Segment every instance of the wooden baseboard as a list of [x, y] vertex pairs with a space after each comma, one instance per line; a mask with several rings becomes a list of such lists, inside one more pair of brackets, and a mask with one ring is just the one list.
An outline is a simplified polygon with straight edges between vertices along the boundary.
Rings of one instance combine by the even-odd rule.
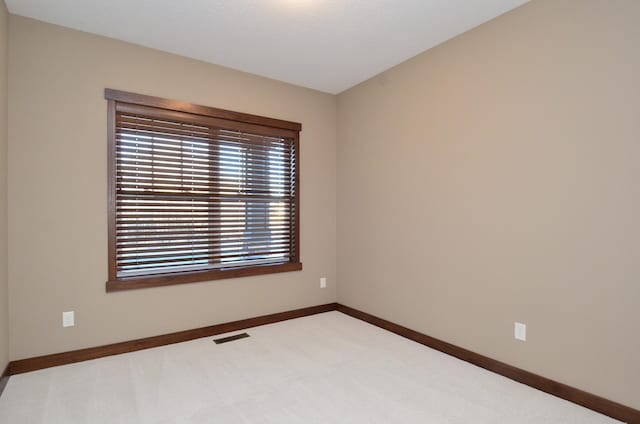
[[156, 347], [202, 338], [249, 328], [331, 311], [337, 308], [336, 302], [330, 304], [322, 305], [294, 310], [226, 323], [190, 330], [183, 331], [124, 342], [60, 353], [13, 361], [8, 364], [8, 375], [12, 375], [68, 364]]
[[598, 396], [509, 365], [438, 339], [431, 337], [410, 329], [344, 305], [338, 303], [337, 310], [343, 313], [394, 333], [401, 336], [498, 374], [555, 396], [569, 401], [621, 421], [631, 424], [640, 424], [640, 411]]
[[1, 396], [7, 383], [9, 379], [9, 365], [8, 363], [3, 372], [0, 376], [0, 396]]
[[426, 335], [383, 319], [338, 303], [322, 305], [205, 327], [125, 342], [14, 361], [9, 363], [0, 378], [0, 395], [8, 380], [9, 376], [41, 369], [172, 344], [278, 322], [336, 310], [462, 360], [553, 395], [630, 424], [640, 424], [640, 411], [615, 402], [506, 364], [438, 339]]

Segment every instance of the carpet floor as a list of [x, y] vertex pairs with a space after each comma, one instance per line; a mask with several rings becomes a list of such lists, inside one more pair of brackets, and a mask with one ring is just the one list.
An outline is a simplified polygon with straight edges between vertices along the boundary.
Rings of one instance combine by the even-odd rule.
[[208, 338], [12, 376], [0, 400], [0, 422], [20, 424], [111, 424], [316, 423], [376, 423], [465, 424], [476, 423], [543, 424], [601, 424], [618, 422], [602, 415], [510, 380], [337, 312], [331, 312], [245, 330], [251, 337], [217, 345]]

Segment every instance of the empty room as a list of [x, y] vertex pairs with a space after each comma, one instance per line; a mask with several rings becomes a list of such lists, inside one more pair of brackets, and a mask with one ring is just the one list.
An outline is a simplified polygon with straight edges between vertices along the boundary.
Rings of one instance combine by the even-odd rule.
[[0, 0], [0, 424], [402, 423], [431, 424], [640, 424], [640, 0]]

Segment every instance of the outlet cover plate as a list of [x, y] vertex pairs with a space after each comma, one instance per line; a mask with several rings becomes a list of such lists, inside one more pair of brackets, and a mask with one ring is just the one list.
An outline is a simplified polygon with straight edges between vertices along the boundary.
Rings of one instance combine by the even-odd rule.
[[526, 325], [522, 323], [516, 322], [515, 321], [514, 330], [514, 335], [516, 339], [522, 341], [526, 341]]
[[62, 323], [63, 327], [70, 327], [75, 325], [74, 318], [74, 311], [66, 311], [68, 312], [63, 312], [62, 319]]

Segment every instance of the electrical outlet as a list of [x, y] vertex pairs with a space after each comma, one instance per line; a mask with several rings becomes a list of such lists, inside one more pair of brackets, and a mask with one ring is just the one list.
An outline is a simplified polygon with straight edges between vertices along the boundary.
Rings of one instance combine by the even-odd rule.
[[320, 288], [326, 288], [327, 286], [327, 282], [325, 277], [321, 277], [323, 278], [320, 278]]
[[63, 327], [70, 327], [75, 325], [74, 318], [74, 311], [66, 311], [68, 312], [63, 312], [62, 317], [62, 323]]
[[522, 323], [516, 322], [515, 321], [514, 331], [514, 335], [516, 340], [526, 341], [526, 325]]

